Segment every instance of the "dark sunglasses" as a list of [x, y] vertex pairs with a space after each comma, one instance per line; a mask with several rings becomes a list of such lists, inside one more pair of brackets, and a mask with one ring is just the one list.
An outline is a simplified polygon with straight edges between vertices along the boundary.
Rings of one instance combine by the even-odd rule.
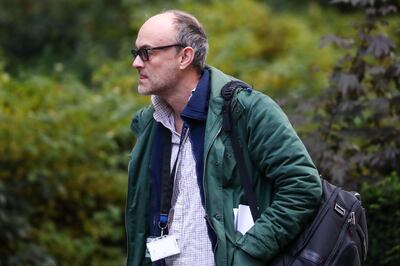
[[136, 49], [132, 49], [131, 52], [134, 58], [134, 59], [138, 56], [140, 57], [142, 61], [149, 61], [149, 51], [156, 50], [160, 50], [178, 46], [179, 47], [184, 47], [184, 45], [180, 44], [171, 44], [173, 45], [160, 46], [156, 47], [152, 47]]

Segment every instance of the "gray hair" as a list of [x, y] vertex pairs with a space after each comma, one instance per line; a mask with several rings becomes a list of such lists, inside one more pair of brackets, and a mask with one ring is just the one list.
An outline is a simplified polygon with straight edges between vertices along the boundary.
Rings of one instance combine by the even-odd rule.
[[207, 36], [203, 27], [197, 19], [192, 15], [188, 13], [182, 11], [176, 10], [168, 10], [162, 13], [172, 13], [174, 16], [174, 24], [177, 32], [176, 39], [177, 43], [187, 46], [192, 47], [195, 52], [194, 58], [192, 64], [195, 69], [200, 73], [202, 72], [205, 66], [205, 62], [208, 50], [208, 43]]

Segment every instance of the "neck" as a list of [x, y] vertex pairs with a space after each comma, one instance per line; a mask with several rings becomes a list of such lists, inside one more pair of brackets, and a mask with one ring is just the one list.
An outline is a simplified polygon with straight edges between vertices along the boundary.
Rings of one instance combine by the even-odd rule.
[[201, 76], [195, 72], [191, 72], [189, 73], [185, 73], [180, 80], [180, 81], [173, 90], [169, 90], [173, 93], [168, 94], [170, 95], [161, 96], [172, 109], [174, 113], [175, 128], [177, 132], [181, 132], [183, 125], [183, 121], [180, 114], [184, 109], [187, 104], [190, 97], [192, 93], [192, 91], [197, 85]]

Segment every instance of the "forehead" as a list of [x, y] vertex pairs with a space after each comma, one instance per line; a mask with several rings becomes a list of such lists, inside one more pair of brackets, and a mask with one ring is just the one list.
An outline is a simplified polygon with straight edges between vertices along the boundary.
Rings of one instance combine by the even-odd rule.
[[165, 45], [174, 44], [176, 40], [176, 32], [173, 23], [173, 18], [174, 18], [172, 14], [162, 14], [152, 17], [146, 21], [140, 29], [137, 36], [136, 43], [136, 47], [151, 46], [160, 46]]

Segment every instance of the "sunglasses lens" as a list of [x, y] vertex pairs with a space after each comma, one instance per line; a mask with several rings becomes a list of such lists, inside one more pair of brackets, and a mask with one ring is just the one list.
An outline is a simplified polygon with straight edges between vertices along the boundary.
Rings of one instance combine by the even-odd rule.
[[148, 54], [146, 49], [140, 49], [139, 48], [138, 53], [140, 57], [143, 61], [148, 61]]
[[132, 49], [131, 52], [134, 58], [134, 59], [138, 56], [140, 57], [142, 61], [148, 61], [148, 53], [146, 49], [142, 48], [138, 49]]
[[137, 55], [137, 50], [136, 49], [132, 49], [131, 52], [132, 55], [135, 59]]

